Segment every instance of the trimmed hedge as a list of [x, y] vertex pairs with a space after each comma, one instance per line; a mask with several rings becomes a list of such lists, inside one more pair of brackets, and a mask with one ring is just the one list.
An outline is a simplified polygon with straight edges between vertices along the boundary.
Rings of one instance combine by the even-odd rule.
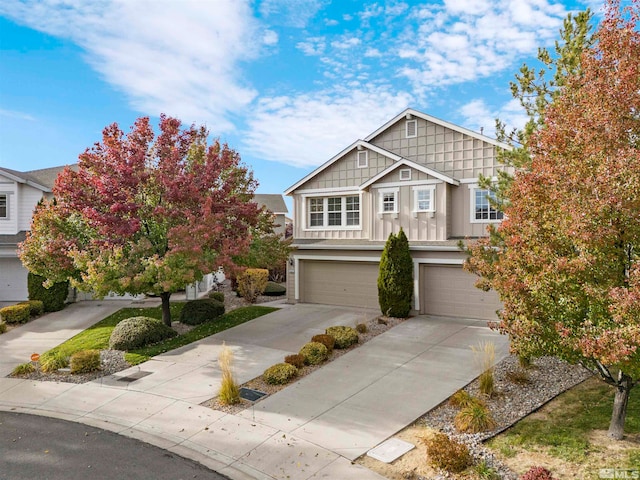
[[407, 318], [411, 310], [413, 291], [413, 260], [410, 253], [408, 240], [401, 227], [397, 235], [390, 234], [382, 253], [379, 268], [379, 274], [377, 282], [379, 303], [382, 314], [390, 317]]
[[294, 366], [290, 364], [286, 363], [278, 363], [266, 369], [263, 374], [263, 380], [267, 383], [272, 385], [285, 384], [289, 382], [293, 378], [297, 375], [298, 369]]
[[73, 374], [88, 373], [100, 370], [101, 366], [100, 350], [82, 350], [71, 355], [70, 360], [70, 372]]
[[65, 301], [69, 293], [69, 281], [56, 283], [49, 288], [45, 288], [43, 284], [47, 279], [44, 277], [28, 272], [28, 295], [30, 300], [42, 300], [45, 312], [52, 312], [62, 310], [65, 305]]
[[38, 316], [43, 314], [44, 312], [44, 305], [43, 301], [39, 300], [29, 300], [24, 302], [20, 302], [20, 304], [24, 304], [29, 305], [30, 311], [30, 315], [33, 316]]
[[11, 324], [26, 323], [29, 319], [31, 310], [29, 304], [17, 304], [9, 306], [0, 309], [0, 317], [5, 323]]
[[285, 356], [284, 361], [284, 362], [292, 365], [296, 367], [296, 368], [300, 368], [304, 367], [305, 363], [305, 358], [303, 355], [297, 354], [293, 354]]
[[316, 365], [321, 363], [327, 359], [329, 354], [327, 348], [324, 344], [317, 342], [309, 342], [302, 347], [299, 352], [305, 359], [305, 363], [311, 365]]
[[226, 312], [224, 304], [214, 299], [200, 299], [187, 302], [184, 306], [180, 314], [179, 321], [184, 324], [191, 325], [198, 325], [208, 321], [214, 320]]
[[177, 332], [164, 324], [162, 320], [142, 316], [138, 316], [125, 319], [116, 325], [111, 334], [109, 344], [110, 349], [127, 351], [155, 343], [176, 336]]
[[335, 349], [342, 349], [347, 348], [354, 344], [358, 343], [359, 339], [357, 331], [354, 328], [346, 326], [334, 326], [326, 329], [326, 334], [330, 335], [335, 338]]
[[333, 351], [336, 342], [335, 338], [331, 335], [325, 334], [318, 334], [311, 337], [311, 342], [318, 342], [324, 344], [327, 349], [329, 354]]
[[212, 291], [208, 293], [208, 298], [219, 301], [219, 302], [224, 303], [225, 301], [225, 296], [223, 292], [219, 291]]
[[268, 296], [281, 296], [286, 294], [286, 289], [283, 285], [270, 281], [267, 284], [263, 293], [263, 295]]

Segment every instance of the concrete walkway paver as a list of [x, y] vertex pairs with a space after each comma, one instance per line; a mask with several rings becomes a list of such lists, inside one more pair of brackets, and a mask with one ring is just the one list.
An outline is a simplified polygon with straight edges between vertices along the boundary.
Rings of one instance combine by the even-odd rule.
[[[386, 439], [461, 388], [478, 374], [470, 347], [483, 340], [493, 341], [497, 347], [497, 362], [507, 353], [507, 342], [486, 327], [483, 321], [421, 316], [410, 319], [237, 415], [227, 414], [198, 405], [202, 401], [213, 397], [219, 388], [220, 378], [217, 357], [223, 341], [234, 350], [238, 381], [243, 382], [260, 375], [266, 367], [282, 360], [284, 355], [295, 352], [315, 334], [332, 325], [354, 325], [375, 312], [316, 305], [294, 305], [195, 343], [156, 357], [150, 361], [112, 376], [79, 385], [0, 378], [0, 409], [21, 411], [73, 420], [142, 440], [195, 460], [235, 480], [288, 478], [293, 479], [329, 478], [375, 480], [383, 477], [350, 462]], [[133, 383], [117, 379], [140, 371], [151, 372]], [[0, 335], [0, 350], [5, 340]]]

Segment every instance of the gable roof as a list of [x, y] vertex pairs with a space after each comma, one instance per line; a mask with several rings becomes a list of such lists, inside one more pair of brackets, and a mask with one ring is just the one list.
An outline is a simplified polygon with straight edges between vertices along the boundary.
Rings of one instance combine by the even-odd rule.
[[[2, 167], [0, 167], [0, 173], [18, 183], [26, 184], [43, 191], [44, 192], [51, 192], [56, 178], [67, 166], [60, 166], [54, 167], [23, 172], [18, 171]], [[77, 171], [77, 163], [69, 166], [69, 167]]]
[[[289, 195], [303, 184], [330, 166], [355, 148], [360, 147], [365, 147], [397, 162], [404, 160], [410, 161], [394, 153], [374, 145], [368, 142], [403, 118], [408, 118], [414, 116], [461, 133], [503, 149], [512, 149], [509, 145], [460, 126], [445, 121], [410, 108], [408, 108], [364, 138], [356, 141], [287, 189], [284, 193]], [[420, 166], [422, 171], [436, 177], [453, 184], [456, 180], [441, 173], [428, 168], [429, 172], [424, 171], [424, 167]], [[436, 173], [441, 176], [437, 176], [430, 172]], [[417, 166], [413, 161], [411, 163]], [[449, 180], [447, 180], [441, 177], [445, 177]]]
[[253, 201], [259, 205], [265, 206], [266, 208], [274, 214], [284, 214], [288, 213], [287, 207], [281, 194], [254, 194]]
[[380, 172], [366, 182], [360, 185], [360, 189], [364, 190], [388, 174], [400, 167], [404, 166], [412, 168], [439, 179], [453, 185], [457, 186], [461, 183], [453, 178], [407, 159], [401, 158], [400, 160]]

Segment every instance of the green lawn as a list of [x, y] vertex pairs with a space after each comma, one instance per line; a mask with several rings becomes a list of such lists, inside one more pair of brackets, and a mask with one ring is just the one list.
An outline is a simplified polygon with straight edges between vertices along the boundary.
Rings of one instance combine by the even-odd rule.
[[[250, 306], [237, 309], [220, 316], [216, 320], [199, 325], [192, 330], [184, 334], [147, 347], [131, 351], [126, 354], [126, 360], [133, 365], [141, 363], [153, 356], [193, 342], [274, 311], [276, 308], [260, 306]], [[108, 349], [109, 339], [113, 328], [121, 321], [127, 318], [138, 316], [145, 316], [162, 319], [161, 306], [152, 308], [124, 308], [109, 316], [68, 340], [43, 354], [42, 358], [63, 356], [67, 357], [80, 350], [95, 349], [99, 350]], [[181, 302], [171, 303], [171, 314], [173, 319], [177, 319], [185, 303]]]

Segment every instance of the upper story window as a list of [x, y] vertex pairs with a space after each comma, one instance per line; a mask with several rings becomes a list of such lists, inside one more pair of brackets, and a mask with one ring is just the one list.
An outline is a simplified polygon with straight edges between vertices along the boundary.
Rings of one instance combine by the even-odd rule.
[[308, 213], [308, 226], [318, 228], [334, 227], [332, 228], [355, 227], [360, 226], [360, 198], [357, 194], [352, 196], [316, 197], [307, 199]]
[[415, 119], [410, 119], [412, 120], [407, 120], [405, 125], [406, 129], [406, 138], [410, 138], [417, 137], [417, 120]]
[[380, 198], [379, 213], [397, 213], [398, 211], [397, 205], [398, 199], [398, 189], [393, 189], [391, 190], [381, 190], [379, 193]]
[[368, 151], [366, 150], [361, 150], [357, 151], [357, 167], [360, 168], [364, 168], [368, 166]]
[[496, 199], [495, 193], [485, 189], [474, 188], [472, 192], [472, 222], [486, 222], [499, 221], [503, 219], [503, 212], [498, 210], [491, 205], [490, 199], [495, 201]]
[[6, 194], [0, 194], [0, 219], [8, 219], [9, 217], [9, 206], [8, 195]]
[[417, 187], [413, 189], [414, 193], [414, 212], [435, 212], [435, 187]]

